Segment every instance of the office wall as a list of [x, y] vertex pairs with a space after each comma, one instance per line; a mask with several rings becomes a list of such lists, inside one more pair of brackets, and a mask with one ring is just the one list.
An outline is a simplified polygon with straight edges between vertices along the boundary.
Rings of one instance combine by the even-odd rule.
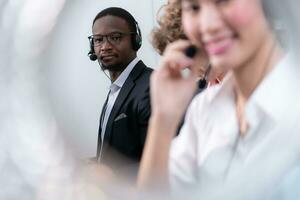
[[64, 8], [58, 18], [57, 23], [50, 37], [51, 42], [45, 51], [43, 57], [43, 83], [45, 86], [52, 111], [56, 119], [57, 125], [60, 131], [65, 138], [66, 143], [70, 145], [73, 153], [81, 157], [94, 156], [96, 151], [99, 117], [110, 83], [98, 66], [97, 62], [92, 62], [88, 59], [87, 55], [89, 48], [87, 36], [91, 34], [91, 24], [93, 19], [98, 12], [106, 7], [115, 6], [122, 7], [128, 10], [134, 15], [140, 26], [143, 37], [143, 45], [137, 55], [150, 67], [155, 68], [158, 60], [158, 56], [154, 51], [149, 41], [149, 34], [156, 22], [155, 16], [158, 9], [166, 0], [150, 0], [146, 1], [136, 0], [91, 0], [87, 1], [79, 0], [66, 1]]

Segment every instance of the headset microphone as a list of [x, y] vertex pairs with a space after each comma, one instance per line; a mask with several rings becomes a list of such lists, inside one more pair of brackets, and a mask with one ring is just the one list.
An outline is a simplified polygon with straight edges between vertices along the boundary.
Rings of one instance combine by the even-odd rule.
[[88, 56], [91, 61], [96, 61], [97, 59], [97, 55], [95, 53], [93, 40], [92, 36], [89, 36], [88, 38], [90, 47], [90, 51], [88, 52]]
[[207, 81], [203, 78], [201, 78], [198, 82], [198, 88], [201, 89], [205, 89], [207, 86]]
[[88, 54], [90, 60], [92, 61], [96, 61], [97, 60], [97, 56], [93, 51], [92, 53], [92, 49]]
[[[204, 77], [199, 80], [198, 83], [198, 88], [201, 89], [205, 89], [207, 87], [208, 83], [208, 81], [207, 81], [209, 73], [211, 69], [211, 65], [209, 64], [205, 72]], [[191, 45], [187, 48], [186, 48], [184, 52], [187, 57], [192, 58], [196, 55], [198, 50], [196, 46], [192, 45]]]
[[[98, 58], [96, 54], [95, 53], [94, 49], [94, 45], [91, 37], [87, 38], [89, 39], [90, 45], [90, 50], [87, 55], [88, 55], [89, 59], [92, 61], [96, 61]], [[98, 61], [102, 71], [103, 71], [106, 77], [111, 81], [112, 81], [111, 79], [105, 72], [100, 61]]]
[[[101, 62], [101, 61], [98, 60], [98, 62], [100, 66], [101, 71], [103, 71], [103, 72], [108, 79], [112, 82], [113, 82], [109, 75], [106, 73], [104, 68]], [[93, 61], [97, 60], [97, 56], [96, 55], [91, 53], [92, 52], [88, 52], [92, 54], [90, 55], [89, 55], [91, 60], [92, 60]], [[95, 59], [96, 60], [93, 60], [91, 59]], [[94, 57], [91, 56], [95, 55], [94, 56]], [[94, 58], [96, 57], [96, 59]]]
[[203, 78], [201, 78], [198, 82], [198, 88], [201, 89], [205, 89], [208, 85], [208, 81], [207, 81], [209, 73], [210, 73], [211, 69], [211, 65], [209, 63]]

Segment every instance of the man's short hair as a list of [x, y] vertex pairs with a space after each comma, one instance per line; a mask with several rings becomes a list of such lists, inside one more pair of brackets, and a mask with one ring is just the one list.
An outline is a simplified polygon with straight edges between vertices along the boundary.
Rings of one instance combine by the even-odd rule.
[[137, 26], [136, 21], [132, 15], [127, 11], [124, 9], [117, 7], [110, 7], [103, 10], [97, 14], [93, 21], [93, 25], [96, 23], [94, 22], [100, 18], [107, 16], [113, 16], [118, 17], [124, 19], [127, 23], [131, 32], [137, 33]]

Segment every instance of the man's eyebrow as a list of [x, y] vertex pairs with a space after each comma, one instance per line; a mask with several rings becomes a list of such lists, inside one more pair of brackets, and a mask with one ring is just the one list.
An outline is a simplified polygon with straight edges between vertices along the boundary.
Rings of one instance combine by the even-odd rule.
[[101, 36], [99, 37], [113, 34], [121, 34], [124, 32], [118, 31], [113, 31], [107, 34], [95, 34], [92, 36]]

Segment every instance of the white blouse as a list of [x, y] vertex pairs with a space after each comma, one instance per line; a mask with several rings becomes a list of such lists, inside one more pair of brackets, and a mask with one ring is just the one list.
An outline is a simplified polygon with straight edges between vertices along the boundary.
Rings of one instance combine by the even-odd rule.
[[239, 191], [244, 195], [249, 191], [249, 195], [257, 194], [262, 187], [265, 195], [271, 189], [271, 185], [282, 177], [298, 159], [300, 147], [300, 81], [299, 76], [300, 68], [292, 63], [290, 56], [285, 56], [256, 89], [246, 104], [245, 115], [249, 128], [245, 137], [241, 137], [238, 131], [238, 125], [235, 106], [234, 82], [232, 74], [228, 74], [221, 85], [217, 85], [196, 96], [189, 107], [184, 124], [178, 137], [174, 139], [171, 147], [169, 164], [170, 180], [173, 187], [184, 189], [191, 185], [197, 185], [197, 191], [208, 193], [212, 188], [221, 190], [226, 193], [237, 186], [242, 185]]

